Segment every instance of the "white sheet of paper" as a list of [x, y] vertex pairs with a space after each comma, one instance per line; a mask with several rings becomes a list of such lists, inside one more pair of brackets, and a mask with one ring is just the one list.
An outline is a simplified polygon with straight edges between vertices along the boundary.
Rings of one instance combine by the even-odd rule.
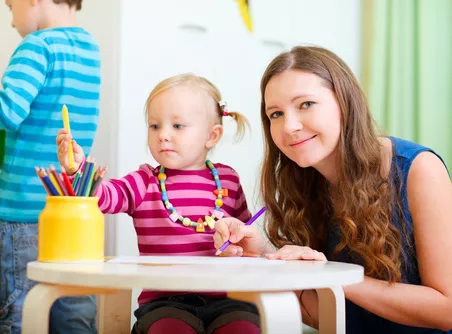
[[285, 263], [285, 260], [268, 260], [265, 258], [237, 257], [224, 257], [202, 256], [119, 256], [107, 262], [112, 263], [146, 264], [175, 265], [175, 264], [206, 265], [239, 265], [276, 265]]

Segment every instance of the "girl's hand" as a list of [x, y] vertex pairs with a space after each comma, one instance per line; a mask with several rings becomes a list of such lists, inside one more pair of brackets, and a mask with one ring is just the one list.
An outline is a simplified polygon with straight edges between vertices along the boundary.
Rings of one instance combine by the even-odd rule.
[[[57, 152], [59, 161], [61, 165], [67, 171], [68, 175], [72, 175], [76, 171], [78, 170], [85, 157], [83, 149], [72, 139], [72, 135], [68, 133], [68, 131], [62, 128], [58, 133], [56, 139], [56, 143], [58, 147], [58, 151]], [[68, 149], [70, 140], [72, 143], [72, 147], [74, 155], [74, 168], [72, 171], [69, 169], [68, 158]]]
[[322, 253], [312, 249], [313, 248], [293, 245], [286, 245], [277, 251], [266, 255], [266, 259], [281, 260], [308, 260], [323, 261], [327, 261], [326, 256]]
[[215, 225], [216, 231], [214, 237], [215, 248], [218, 250], [226, 241], [230, 240], [231, 244], [219, 255], [226, 256], [239, 256], [258, 257], [263, 255], [266, 251], [267, 242], [257, 227], [252, 225], [248, 226], [244, 225], [244, 223], [235, 218], [224, 218], [217, 221]]

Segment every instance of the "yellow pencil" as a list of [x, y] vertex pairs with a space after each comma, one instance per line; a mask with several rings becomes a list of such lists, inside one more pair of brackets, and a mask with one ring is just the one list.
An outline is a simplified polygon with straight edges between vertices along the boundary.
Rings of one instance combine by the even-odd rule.
[[253, 31], [252, 21], [250, 13], [249, 0], [238, 0], [238, 2], [240, 13], [247, 29], [251, 32]]
[[57, 191], [60, 196], [64, 196], [63, 192], [58, 183], [56, 178], [55, 177], [51, 172], [50, 170], [47, 170], [48, 175], [52, 183], [56, 189]]
[[[64, 128], [69, 132], [67, 133], [71, 134], [70, 127], [68, 110], [66, 106], [67, 105], [63, 105], [62, 112], [63, 124], [64, 122]], [[74, 157], [73, 152], [72, 141], [69, 141], [68, 148], [68, 160], [70, 172], [74, 170]]]

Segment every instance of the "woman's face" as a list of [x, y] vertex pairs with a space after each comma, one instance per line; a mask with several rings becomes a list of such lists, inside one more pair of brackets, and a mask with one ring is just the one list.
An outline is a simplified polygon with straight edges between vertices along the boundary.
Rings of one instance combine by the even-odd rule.
[[313, 167], [326, 176], [334, 165], [333, 158], [337, 148], [341, 129], [341, 111], [333, 91], [327, 87], [323, 79], [314, 74], [297, 70], [287, 70], [271, 78], [266, 87], [264, 94], [266, 114], [270, 121], [270, 130], [273, 141], [282, 152], [301, 167]]

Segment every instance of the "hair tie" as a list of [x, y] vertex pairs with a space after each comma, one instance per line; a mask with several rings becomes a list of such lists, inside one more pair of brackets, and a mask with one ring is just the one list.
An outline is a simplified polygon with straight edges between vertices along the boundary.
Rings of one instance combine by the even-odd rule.
[[222, 100], [223, 101], [219, 101], [219, 105], [222, 112], [222, 116], [230, 116], [230, 115], [227, 109], [227, 104], [226, 102]]

